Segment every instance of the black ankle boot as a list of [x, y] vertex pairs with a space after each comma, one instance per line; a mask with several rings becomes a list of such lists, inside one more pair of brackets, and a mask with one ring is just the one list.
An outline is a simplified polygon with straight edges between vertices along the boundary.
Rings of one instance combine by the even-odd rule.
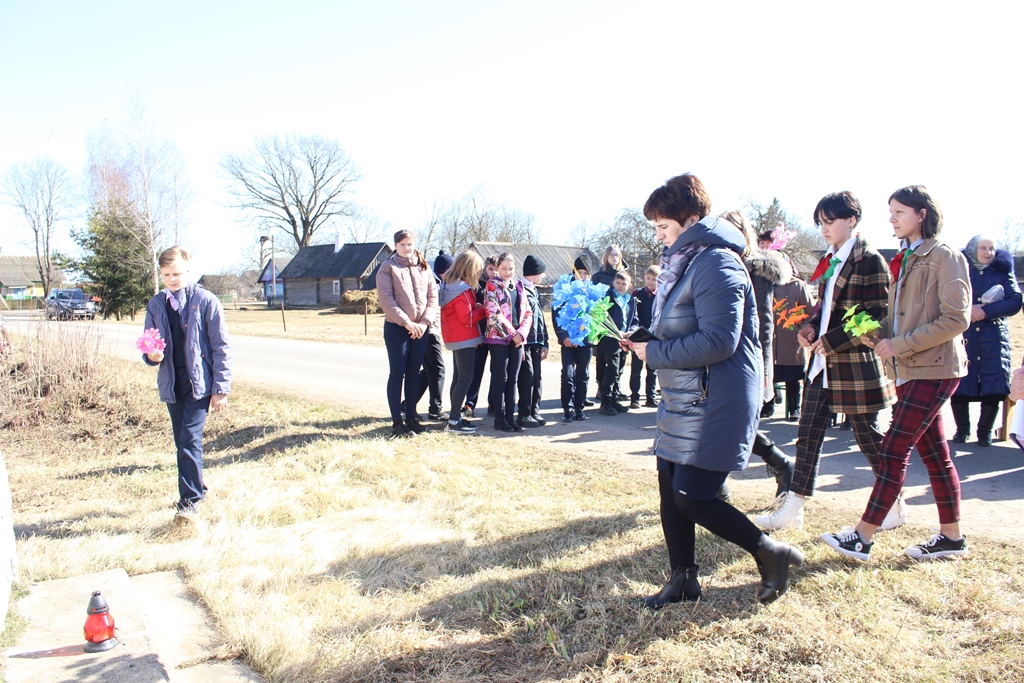
[[762, 580], [757, 595], [759, 602], [766, 604], [773, 602], [788, 590], [790, 583], [790, 566], [798, 567], [802, 565], [804, 557], [799, 550], [787, 544], [771, 539], [768, 535], [763, 535], [755, 557]]
[[789, 491], [794, 474], [795, 460], [785, 455], [764, 432], [758, 431], [755, 436], [752, 452], [762, 458], [774, 476], [777, 483], [776, 497]]
[[670, 580], [661, 591], [656, 594], [641, 599], [643, 606], [653, 610], [658, 610], [670, 603], [677, 603], [683, 600], [690, 601], [697, 601], [701, 596], [701, 589], [697, 578], [698, 566], [687, 567], [678, 567], [673, 570]]
[[991, 433], [998, 414], [999, 406], [994, 406], [982, 404], [980, 412], [979, 422], [977, 426], [978, 442], [979, 446], [987, 447], [992, 445]]
[[970, 425], [969, 404], [965, 402], [963, 403], [951, 403], [951, 405], [954, 421], [956, 425], [956, 431], [951, 440], [956, 443], [966, 443], [970, 433]]

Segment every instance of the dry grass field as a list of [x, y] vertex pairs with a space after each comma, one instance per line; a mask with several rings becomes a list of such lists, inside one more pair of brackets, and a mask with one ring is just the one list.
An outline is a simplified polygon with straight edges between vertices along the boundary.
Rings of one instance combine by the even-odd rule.
[[[952, 562], [916, 563], [899, 552], [928, 533], [918, 526], [880, 535], [870, 565], [837, 559], [816, 538], [845, 520], [818, 510], [803, 530], [783, 534], [808, 553], [789, 594], [767, 608], [752, 602], [758, 574], [750, 557], [701, 531], [697, 541], [704, 599], [651, 614], [637, 607], [634, 599], [661, 586], [666, 570], [653, 476], [592, 457], [557, 455], [503, 441], [429, 433], [412, 440], [387, 440], [384, 420], [238, 386], [227, 411], [208, 422], [206, 464], [210, 494], [197, 529], [175, 527], [170, 520], [176, 479], [166, 411], [157, 400], [147, 368], [96, 355], [85, 326], [15, 340], [15, 353], [0, 361], [0, 428], [13, 491], [22, 588], [30, 582], [123, 566], [131, 574], [177, 568], [210, 611], [225, 644], [238, 650], [269, 681], [515, 681], [604, 681], [622, 683], [685, 681], [1024, 681], [1024, 549], [975, 536], [970, 556]], [[755, 497], [736, 487], [740, 509], [753, 509]], [[7, 627], [18, 629], [16, 607]]]

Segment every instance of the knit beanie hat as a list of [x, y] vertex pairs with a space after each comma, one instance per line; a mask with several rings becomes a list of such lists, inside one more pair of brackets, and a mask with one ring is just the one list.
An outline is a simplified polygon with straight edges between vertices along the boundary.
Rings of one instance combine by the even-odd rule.
[[586, 270], [589, 274], [590, 270], [587, 264], [582, 255], [575, 259], [573, 264], [576, 271]]
[[453, 265], [454, 261], [453, 257], [442, 250], [440, 250], [434, 261], [433, 268], [435, 274], [440, 277]]
[[527, 255], [523, 264], [523, 275], [525, 276], [545, 274], [546, 270], [546, 266], [541, 258], [533, 255]]

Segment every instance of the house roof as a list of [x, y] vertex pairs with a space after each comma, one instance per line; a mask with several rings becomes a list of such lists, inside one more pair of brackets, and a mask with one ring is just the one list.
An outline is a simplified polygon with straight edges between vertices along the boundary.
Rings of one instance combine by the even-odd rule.
[[287, 265], [280, 272], [280, 279], [355, 278], [361, 277], [368, 271], [380, 252], [385, 249], [390, 255], [390, 248], [383, 242], [346, 244], [336, 253], [334, 245], [317, 245], [301, 248]]
[[590, 272], [594, 272], [600, 261], [587, 247], [575, 246], [528, 244], [518, 244], [498, 242], [475, 242], [468, 247], [484, 257], [509, 251], [516, 259], [517, 273], [522, 273], [522, 265], [527, 255], [533, 255], [540, 258], [545, 264], [547, 270], [539, 285], [546, 286], [553, 285], [560, 275], [572, 273], [574, 260], [581, 255], [588, 265]]
[[[36, 258], [32, 256], [0, 256], [0, 285], [7, 287], [26, 287], [36, 283], [41, 283]], [[65, 277], [63, 272], [55, 268], [51, 272], [51, 279], [58, 283], [64, 281]]]
[[276, 256], [274, 260], [268, 259], [267, 263], [263, 266], [262, 270], [258, 271], [258, 275], [255, 281], [256, 284], [270, 283], [271, 277], [268, 271], [272, 263], [276, 260], [277, 280], [281, 279], [280, 275], [282, 270], [290, 263], [292, 257]]

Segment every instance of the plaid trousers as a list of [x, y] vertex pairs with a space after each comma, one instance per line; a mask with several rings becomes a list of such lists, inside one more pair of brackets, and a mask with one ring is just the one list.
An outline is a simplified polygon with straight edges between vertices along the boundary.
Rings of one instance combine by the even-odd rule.
[[871, 525], [880, 526], [902, 489], [911, 454], [915, 445], [927, 469], [931, 486], [938, 510], [939, 520], [942, 524], [959, 522], [960, 508], [960, 482], [944, 433], [941, 409], [959, 385], [959, 378], [938, 380], [912, 380], [896, 387], [897, 401], [893, 408], [892, 422], [883, 440], [880, 469], [862, 520]]
[[[830, 390], [822, 386], [822, 372], [817, 375], [813, 381], [804, 383], [804, 394], [798, 426], [798, 438], [796, 446], [796, 457], [793, 480], [790, 487], [791, 492], [804, 497], [809, 497], [813, 495], [825, 433], [831, 417]], [[874, 473], [878, 476], [883, 434], [878, 427], [876, 410], [868, 413], [848, 414], [858, 446], [867, 459]]]

